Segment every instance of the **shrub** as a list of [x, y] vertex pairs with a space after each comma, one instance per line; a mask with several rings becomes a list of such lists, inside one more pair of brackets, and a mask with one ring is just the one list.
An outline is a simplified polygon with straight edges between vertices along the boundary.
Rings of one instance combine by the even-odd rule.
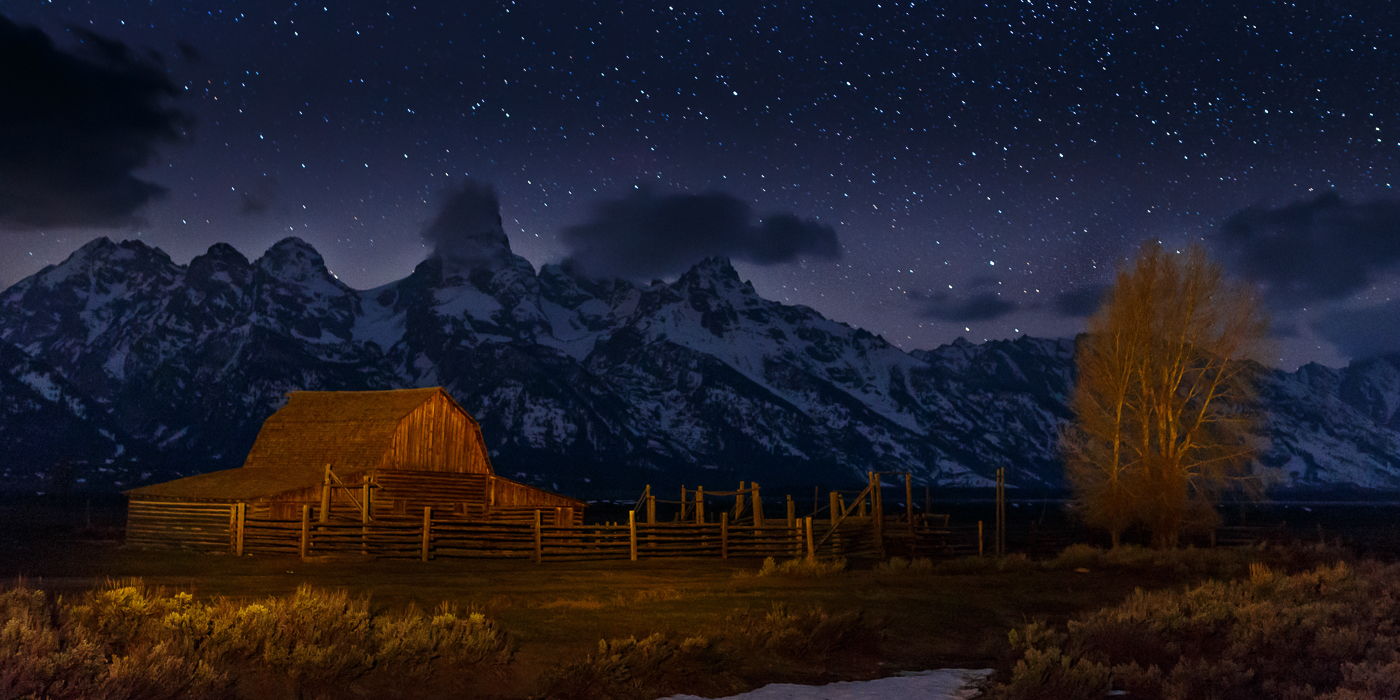
[[579, 699], [642, 700], [684, 692], [712, 697], [731, 695], [749, 686], [748, 677], [771, 676], [773, 666], [796, 663], [822, 665], [833, 657], [857, 649], [872, 649], [880, 636], [858, 613], [831, 614], [819, 608], [795, 610], [776, 603], [769, 612], [732, 615], [721, 627], [692, 636], [661, 632], [642, 638], [600, 640], [597, 653], [559, 665], [546, 672], [542, 684], [542, 697], [565, 700]]
[[656, 633], [639, 640], [635, 638], [600, 640], [597, 653], [556, 667], [546, 672], [542, 682], [543, 696], [552, 700], [643, 700], [683, 692], [695, 693], [701, 688], [723, 687], [722, 693], [738, 689], [740, 685], [730, 672], [730, 666], [716, 649], [713, 640], [703, 636], [687, 637], [666, 633]]
[[845, 571], [848, 561], [844, 558], [827, 559], [813, 558], [802, 558], [787, 560], [780, 563], [773, 557], [767, 557], [757, 575], [762, 576], [784, 576], [808, 578], [817, 578], [837, 575]]
[[911, 560], [900, 557], [891, 557], [890, 559], [877, 565], [873, 571], [878, 575], [898, 575], [908, 573], [931, 573], [934, 569], [933, 562], [927, 558], [916, 558]]
[[302, 586], [293, 595], [244, 604], [222, 599], [202, 603], [186, 593], [169, 594], [134, 581], [110, 581], [102, 588], [82, 594], [72, 603], [23, 586], [0, 590], [0, 697], [31, 697], [51, 699], [229, 697], [236, 676], [263, 673], [292, 679], [300, 692], [321, 692], [360, 677], [374, 667], [420, 674], [442, 665], [504, 664], [510, 658], [510, 644], [499, 627], [477, 612], [459, 613], [455, 607], [443, 604], [430, 617], [413, 608], [401, 614], [371, 614], [367, 599]]
[[1249, 577], [1229, 582], [1209, 581], [1187, 591], [1136, 592], [1122, 604], [1077, 617], [1060, 630], [1034, 623], [1011, 633], [1012, 646], [1020, 656], [1009, 681], [989, 694], [995, 698], [1065, 697], [1100, 697], [1100, 680], [1137, 698], [1181, 699], [1202, 697], [1257, 698], [1326, 698], [1395, 697], [1400, 694], [1400, 630], [1393, 622], [1400, 613], [1400, 567], [1368, 563], [1355, 568], [1343, 562], [1292, 575], [1282, 575], [1269, 566], [1255, 561]]
[[154, 596], [142, 587], [110, 584], [107, 589], [89, 594], [79, 604], [69, 605], [38, 590], [21, 587], [0, 591], [0, 697], [32, 697], [56, 700], [99, 698], [155, 700], [191, 697], [226, 698], [231, 687], [227, 676], [200, 659], [188, 656], [188, 646], [165, 632], [162, 619], [190, 601]]

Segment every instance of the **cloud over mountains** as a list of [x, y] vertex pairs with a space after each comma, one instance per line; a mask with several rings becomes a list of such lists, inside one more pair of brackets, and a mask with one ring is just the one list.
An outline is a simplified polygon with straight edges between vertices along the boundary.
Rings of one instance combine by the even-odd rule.
[[713, 255], [764, 265], [790, 262], [804, 256], [831, 261], [840, 257], [842, 249], [832, 226], [786, 213], [767, 214], [755, 223], [751, 206], [733, 196], [721, 193], [659, 195], [644, 190], [627, 197], [600, 203], [589, 221], [566, 228], [561, 236], [573, 251], [566, 265], [580, 274], [592, 277], [621, 277], [637, 279], [666, 276], [683, 271], [699, 260]]
[[61, 50], [40, 28], [19, 25], [0, 14], [0, 162], [0, 229], [30, 229], [77, 226], [115, 227], [131, 223], [140, 207], [165, 193], [163, 186], [137, 178], [132, 171], [148, 163], [159, 145], [180, 140], [192, 119], [184, 112], [166, 104], [177, 92], [159, 60], [141, 57], [121, 43], [77, 27], [70, 30], [81, 42], [86, 57]]

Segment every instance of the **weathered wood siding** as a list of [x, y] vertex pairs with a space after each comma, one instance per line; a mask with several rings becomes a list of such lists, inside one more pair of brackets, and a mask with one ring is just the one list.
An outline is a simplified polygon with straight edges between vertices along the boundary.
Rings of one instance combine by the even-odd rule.
[[233, 507], [226, 503], [201, 503], [143, 500], [129, 501], [126, 535], [126, 544], [133, 547], [157, 549], [188, 549], [207, 552], [231, 550]]
[[490, 475], [492, 471], [478, 426], [458, 409], [444, 394], [438, 393], [425, 402], [402, 420], [394, 434], [390, 451], [385, 457], [382, 468], [414, 471], [443, 472]]
[[420, 514], [424, 506], [432, 506], [434, 514], [445, 517], [456, 516], [473, 520], [514, 521], [533, 520], [533, 510], [544, 510], [546, 522], [554, 523], [557, 516], [559, 524], [582, 523], [583, 502], [498, 477], [478, 474], [453, 474], [425, 471], [383, 470], [376, 473], [374, 480], [377, 485], [372, 500], [372, 511], [376, 517]]
[[372, 510], [376, 516], [421, 514], [423, 507], [431, 505], [434, 513], [443, 516], [453, 515], [475, 519], [484, 518], [488, 476], [475, 474], [451, 474], [425, 471], [383, 470], [374, 475], [378, 487], [372, 500]]

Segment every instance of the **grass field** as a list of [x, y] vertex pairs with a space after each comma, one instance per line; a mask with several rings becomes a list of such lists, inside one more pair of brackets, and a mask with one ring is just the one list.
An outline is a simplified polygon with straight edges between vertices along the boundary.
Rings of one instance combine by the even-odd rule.
[[[367, 598], [369, 609], [385, 614], [415, 608], [430, 611], [445, 602], [484, 614], [508, 634], [514, 655], [504, 667], [461, 677], [443, 673], [406, 685], [398, 679], [369, 675], [359, 681], [359, 690], [387, 697], [538, 696], [546, 691], [573, 697], [643, 697], [668, 686], [642, 683], [598, 687], [560, 682], [561, 672], [604, 657], [600, 640], [653, 639], [654, 644], [670, 643], [674, 655], [686, 639], [722, 640], [730, 655], [697, 660], [685, 667], [691, 676], [683, 690], [706, 688], [706, 673], [725, 673], [726, 677], [708, 686], [718, 692], [782, 681], [812, 683], [881, 677], [897, 671], [947, 667], [1011, 667], [1008, 631], [1035, 620], [1061, 625], [1072, 616], [1117, 604], [1136, 590], [1180, 589], [1209, 577], [1248, 577], [1248, 561], [1262, 559], [1277, 567], [1304, 565], [1276, 552], [1201, 552], [1165, 558], [1145, 552], [1111, 562], [1092, 550], [1071, 552], [1055, 563], [968, 561], [921, 567], [877, 566], [875, 562], [851, 562], [847, 571], [828, 576], [759, 575], [761, 560], [671, 560], [595, 563], [438, 560], [434, 561], [304, 561], [287, 557], [242, 557], [128, 550], [102, 538], [108, 528], [72, 527], [73, 516], [30, 506], [0, 508], [0, 577], [74, 599], [109, 579], [139, 579], [147, 586], [191, 593], [200, 601], [225, 597], [244, 602], [293, 594], [303, 585]], [[796, 640], [773, 641], [793, 630], [769, 631], [776, 611], [813, 612], [859, 626], [863, 636], [813, 651]], [[767, 651], [744, 648], [744, 637], [768, 635]], [[613, 656], [656, 654], [647, 648], [628, 650], [612, 645]], [[267, 693], [263, 686], [244, 693]]]

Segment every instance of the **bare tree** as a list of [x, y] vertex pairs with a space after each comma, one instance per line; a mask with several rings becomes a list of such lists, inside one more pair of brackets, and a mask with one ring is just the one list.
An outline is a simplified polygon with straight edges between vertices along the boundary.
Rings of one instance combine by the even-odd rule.
[[1252, 289], [1226, 280], [1221, 267], [1208, 261], [1201, 247], [1174, 253], [1148, 242], [1131, 264], [1122, 268], [1104, 305], [1091, 319], [1076, 351], [1079, 374], [1071, 406], [1076, 418], [1064, 432], [1062, 442], [1068, 473], [1087, 523], [1108, 530], [1116, 547], [1124, 530], [1138, 523], [1151, 529], [1154, 547], [1175, 547], [1183, 530], [1214, 524], [1214, 502], [1224, 487], [1249, 484], [1243, 473], [1254, 453], [1250, 432], [1257, 419], [1251, 386], [1259, 365], [1249, 360], [1260, 348], [1267, 325]]

